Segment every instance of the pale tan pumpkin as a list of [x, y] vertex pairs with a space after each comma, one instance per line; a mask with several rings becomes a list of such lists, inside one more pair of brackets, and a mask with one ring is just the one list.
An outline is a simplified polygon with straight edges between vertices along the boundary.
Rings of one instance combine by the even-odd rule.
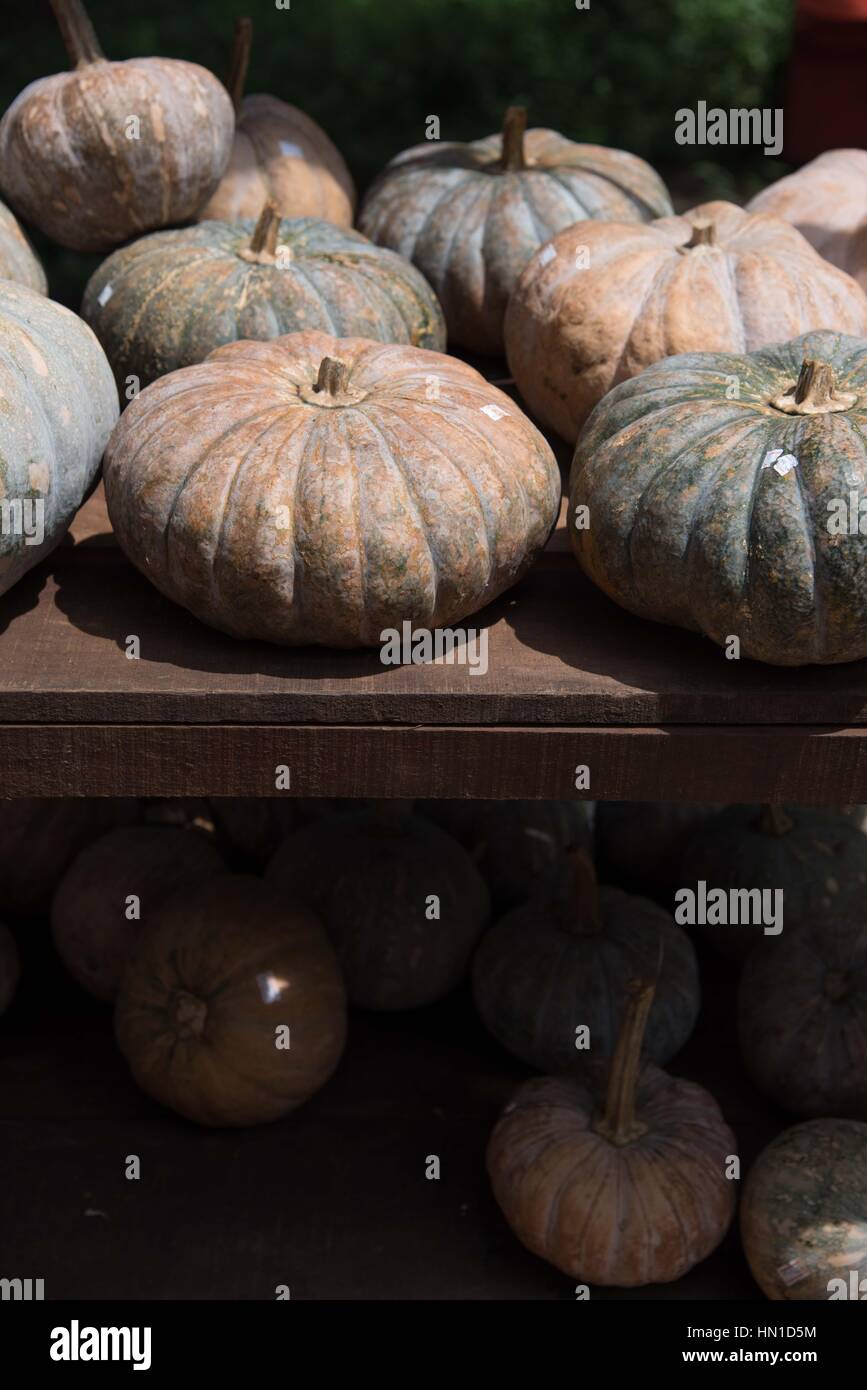
[[352, 227], [356, 188], [341, 154], [318, 124], [298, 108], [273, 96], [263, 94], [243, 95], [252, 38], [252, 22], [247, 18], [237, 20], [228, 87], [237, 118], [230, 163], [215, 192], [198, 214], [198, 221], [209, 219], [228, 222], [257, 217], [266, 198], [274, 202], [281, 217], [317, 217], [347, 228]]
[[204, 362], [160, 378], [128, 406], [104, 458], [106, 496], [115, 534], [125, 552], [161, 591], [224, 632], [294, 645], [312, 643], [341, 647], [380, 644], [383, 630], [400, 628], [404, 619], [429, 629], [447, 625], [483, 607], [521, 576], [555, 524], [561, 483], [553, 451], [513, 402], [462, 361], [425, 350], [308, 332], [260, 343], [241, 342], [218, 349]]
[[19, 959], [15, 939], [7, 926], [0, 921], [0, 1016], [4, 1013], [9, 1006], [17, 989], [20, 973]]
[[0, 202], [0, 278], [15, 281], [45, 296], [48, 288], [44, 270], [12, 212]]
[[573, 1278], [593, 1284], [629, 1287], [674, 1281], [711, 1253], [726, 1233], [735, 1209], [735, 1184], [726, 1175], [729, 1158], [737, 1153], [736, 1141], [713, 1098], [698, 1085], [668, 1075], [650, 1062], [640, 1067], [642, 1037], [653, 998], [653, 986], [636, 984], [612, 1061], [589, 1063], [580, 1075], [534, 1079], [521, 1086], [499, 1119], [488, 1144], [487, 1165], [495, 1197], [512, 1229], [525, 1246]]
[[711, 202], [677, 217], [664, 217], [645, 226], [582, 221], [555, 236], [528, 264], [510, 301], [504, 326], [508, 361], [519, 390], [534, 416], [573, 442], [595, 405], [615, 386], [669, 356], [696, 352], [745, 353], [819, 329], [861, 336], [867, 334], [867, 297], [851, 278], [822, 259], [792, 225], [764, 214], [751, 214], [729, 203]]
[[279, 1120], [309, 1098], [332, 1075], [344, 1047], [346, 1023], [345, 993], [338, 963], [321, 924], [305, 909], [295, 906], [258, 879], [241, 875], [225, 875], [179, 889], [163, 902], [140, 935], [125, 972], [115, 1007], [116, 1038], [137, 1083], [156, 1100], [199, 1124], [219, 1126], [244, 1125]]
[[74, 70], [40, 79], [20, 92], [0, 122], [0, 185], [15, 208], [55, 242], [79, 251], [103, 251], [146, 231], [191, 219], [215, 188], [229, 161], [234, 125], [231, 101], [216, 77], [198, 65], [174, 59], [140, 58], [110, 63], [103, 55], [81, 0], [51, 0]]
[[748, 211], [767, 213], [785, 220], [795, 226], [824, 258], [855, 278], [863, 289], [867, 291], [867, 151], [856, 149], [838, 149], [825, 152], [794, 173], [779, 180], [755, 196], [748, 205]]

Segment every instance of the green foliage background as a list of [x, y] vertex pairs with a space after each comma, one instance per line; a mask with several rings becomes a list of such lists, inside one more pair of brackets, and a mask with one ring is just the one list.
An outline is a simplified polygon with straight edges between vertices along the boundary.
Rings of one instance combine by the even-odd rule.
[[[289, 9], [278, 10], [274, 0], [90, 0], [88, 9], [109, 58], [156, 54], [194, 59], [223, 76], [235, 15], [248, 12], [254, 20], [254, 45], [248, 91], [268, 91], [298, 105], [319, 120], [343, 152], [361, 189], [395, 152], [423, 139], [426, 116], [439, 115], [442, 139], [470, 139], [497, 130], [504, 106], [520, 100], [530, 107], [530, 124], [552, 127], [573, 138], [617, 146], [642, 155], [697, 199], [750, 191], [782, 173], [779, 161], [742, 147], [685, 147], [674, 144], [675, 110], [704, 101], [724, 108], [781, 105], [781, 76], [790, 41], [794, 0], [592, 0], [588, 10], [576, 10], [575, 0], [291, 0]], [[0, 31], [0, 110], [31, 80], [68, 65], [46, 0], [26, 8], [16, 0], [17, 16]], [[71, 298], [88, 260], [41, 245], [55, 292]]]

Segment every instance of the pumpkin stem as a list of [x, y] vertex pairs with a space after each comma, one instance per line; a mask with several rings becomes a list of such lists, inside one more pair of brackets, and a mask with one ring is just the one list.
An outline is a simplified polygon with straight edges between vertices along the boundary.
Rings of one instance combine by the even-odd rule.
[[716, 231], [714, 223], [709, 218], [698, 218], [691, 224], [692, 228], [690, 239], [684, 244], [684, 249], [691, 249], [701, 246], [707, 246], [716, 244]]
[[176, 990], [173, 1002], [175, 1031], [180, 1038], [188, 1040], [200, 1038], [204, 1031], [207, 1014], [207, 1004], [196, 996], [184, 990]]
[[246, 16], [237, 18], [235, 22], [233, 40], [227, 77], [225, 86], [233, 103], [236, 116], [239, 114], [244, 93], [252, 46], [252, 19]]
[[274, 264], [276, 260], [276, 250], [281, 218], [277, 207], [273, 200], [268, 199], [264, 205], [253, 232], [248, 246], [239, 252], [243, 259], [260, 264]]
[[781, 837], [789, 833], [794, 827], [794, 822], [783, 807], [769, 804], [764, 804], [761, 809], [759, 821], [759, 829], [764, 834]]
[[525, 169], [524, 140], [527, 124], [527, 109], [519, 106], [510, 106], [505, 113], [502, 130], [502, 168], [506, 173]]
[[594, 1125], [595, 1131], [614, 1145], [623, 1146], [647, 1133], [648, 1126], [635, 1117], [635, 1096], [641, 1068], [641, 1052], [648, 1018], [654, 998], [663, 954], [663, 943], [661, 937], [656, 977], [652, 982], [633, 981], [626, 987], [631, 994], [610, 1066], [604, 1115]]
[[96, 62], [105, 61], [105, 56], [102, 50], [82, 0], [50, 0], [51, 6], [61, 32], [63, 42], [73, 67], [78, 68]]
[[802, 363], [797, 381], [793, 388], [772, 400], [769, 404], [789, 414], [808, 415], [830, 413], [847, 410], [857, 402], [857, 395], [837, 390], [833, 369], [830, 364], [808, 359]]
[[[321, 361], [314, 390], [318, 392], [325, 391], [332, 396], [338, 396], [346, 393], [349, 379], [349, 369], [346, 363], [341, 360], [326, 356]], [[376, 807], [385, 808], [395, 804], [388, 801], [381, 801], [376, 803]]]
[[599, 902], [598, 881], [594, 864], [587, 850], [582, 848], [573, 852], [573, 880], [574, 908], [570, 920], [579, 934], [600, 934], [603, 930], [603, 922]]

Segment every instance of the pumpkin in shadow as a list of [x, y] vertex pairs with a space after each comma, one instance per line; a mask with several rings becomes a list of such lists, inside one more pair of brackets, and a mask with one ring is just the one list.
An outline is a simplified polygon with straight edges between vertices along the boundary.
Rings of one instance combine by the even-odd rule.
[[16, 992], [20, 975], [20, 963], [15, 939], [7, 926], [0, 921], [0, 1016], [7, 1010]]
[[30, 918], [48, 914], [54, 892], [69, 864], [84, 847], [113, 827], [131, 824], [139, 815], [135, 800], [114, 798], [18, 798], [0, 800], [0, 880], [3, 886], [4, 911], [13, 917]]

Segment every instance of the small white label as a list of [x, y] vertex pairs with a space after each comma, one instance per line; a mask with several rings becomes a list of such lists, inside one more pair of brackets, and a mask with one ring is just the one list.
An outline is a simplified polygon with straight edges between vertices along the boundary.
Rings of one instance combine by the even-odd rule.
[[290, 141], [280, 140], [280, 151], [283, 156], [299, 157], [303, 158], [303, 151], [300, 146]]
[[539, 264], [542, 266], [546, 265], [551, 261], [556, 258], [557, 254], [552, 245], [548, 244], [539, 252]]
[[767, 452], [762, 463], [762, 471], [772, 467], [780, 476], [784, 476], [798, 466], [798, 460], [790, 454], [784, 454], [782, 449], [775, 449]]
[[481, 412], [496, 422], [510, 413], [504, 410], [496, 404], [491, 403], [480, 408]]
[[112, 297], [113, 293], [113, 288], [111, 284], [106, 284], [98, 297], [98, 302], [100, 307], [104, 307]]

